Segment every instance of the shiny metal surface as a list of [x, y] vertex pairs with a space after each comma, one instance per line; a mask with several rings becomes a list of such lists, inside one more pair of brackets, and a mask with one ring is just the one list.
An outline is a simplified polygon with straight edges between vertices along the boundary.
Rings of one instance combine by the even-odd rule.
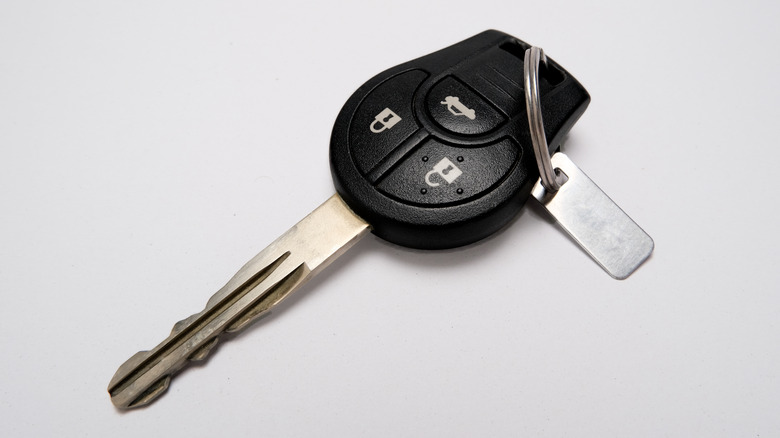
[[562, 175], [555, 171], [552, 165], [545, 133], [540, 101], [539, 84], [539, 64], [548, 62], [542, 48], [532, 47], [524, 52], [524, 79], [526, 99], [526, 106], [529, 122], [529, 126], [532, 143], [542, 183], [547, 191], [557, 191], [565, 181]]
[[533, 196], [542, 203], [569, 235], [576, 240], [585, 251], [615, 279], [625, 279], [639, 267], [650, 255], [654, 248], [654, 243], [650, 236], [625, 213], [563, 153], [555, 153], [551, 161], [553, 166], [563, 172], [568, 179], [557, 192], [547, 191], [540, 180], [536, 184], [532, 191]]
[[108, 387], [112, 402], [119, 408], [134, 408], [150, 403], [167, 389], [172, 376], [189, 362], [204, 359], [217, 343], [222, 332], [237, 332], [264, 314], [347, 250], [370, 230], [369, 225], [350, 210], [337, 194], [333, 196], [247, 263], [232, 279], [209, 300], [204, 310], [175, 324], [170, 336], [151, 351], [142, 351], [133, 356], [118, 369]]

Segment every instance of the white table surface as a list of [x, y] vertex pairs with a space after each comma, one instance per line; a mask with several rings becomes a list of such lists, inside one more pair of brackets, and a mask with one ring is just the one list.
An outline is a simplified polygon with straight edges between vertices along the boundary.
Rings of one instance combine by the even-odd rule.
[[[780, 86], [779, 5], [769, 1], [538, 2], [496, 1], [221, 2], [9, 1], [0, 2], [0, 354], [0, 437], [266, 436], [271, 437], [725, 436], [780, 436], [780, 289], [777, 167]], [[219, 348], [205, 366], [194, 366], [176, 377], [167, 393], [148, 408], [122, 413], [112, 406], [106, 388], [117, 367], [136, 351], [153, 348], [178, 320], [201, 310], [208, 299], [244, 262], [333, 193], [326, 153], [333, 120], [347, 97], [368, 78], [388, 67], [452, 44], [488, 28], [500, 29], [543, 48], [582, 82], [593, 98], [590, 107], [569, 135], [563, 149], [656, 240], [653, 257], [625, 282], [610, 279], [533, 204], [495, 238], [461, 249], [438, 252], [407, 251], [370, 236], [266, 319]]]

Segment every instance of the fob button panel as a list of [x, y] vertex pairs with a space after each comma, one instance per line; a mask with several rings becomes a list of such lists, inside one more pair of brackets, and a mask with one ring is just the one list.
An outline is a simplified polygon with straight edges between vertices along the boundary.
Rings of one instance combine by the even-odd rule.
[[450, 147], [431, 138], [406, 159], [393, 171], [384, 178], [377, 186], [380, 191], [394, 198], [414, 204], [444, 206], [465, 202], [482, 194], [501, 181], [509, 172], [518, 158], [518, 146], [508, 139], [491, 145], [477, 148]]
[[[331, 138], [330, 162], [336, 190], [350, 209], [370, 224], [372, 232], [385, 240], [408, 247], [428, 249], [451, 248], [475, 242], [499, 230], [515, 216], [529, 197], [539, 174], [527, 130], [523, 76], [524, 51], [530, 46], [507, 34], [490, 30], [436, 52], [391, 68], [370, 79], [351, 96], [337, 117]], [[562, 73], [555, 81], [546, 82], [543, 73], [540, 88], [547, 139], [552, 146], [557, 146], [590, 102], [587, 91], [553, 60], [548, 58], [548, 66]]]
[[496, 128], [506, 120], [504, 116], [480, 96], [454, 77], [449, 76], [439, 82], [432, 88], [427, 97], [427, 108], [433, 120], [439, 125], [445, 129], [458, 134], [471, 135], [477, 135], [484, 134]]
[[389, 78], [372, 90], [359, 106], [352, 121], [350, 129], [350, 142], [352, 155], [358, 168], [363, 174], [367, 174], [384, 158], [420, 128], [413, 114], [412, 105], [414, 92], [426, 78], [428, 74], [420, 70], [411, 70]]

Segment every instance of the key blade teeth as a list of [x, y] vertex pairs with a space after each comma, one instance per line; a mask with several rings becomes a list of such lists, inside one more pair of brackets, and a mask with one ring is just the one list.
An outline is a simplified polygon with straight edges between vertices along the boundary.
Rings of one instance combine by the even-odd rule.
[[183, 330], [199, 317], [201, 316], [203, 312], [200, 312], [178, 322], [173, 326], [170, 336], [173, 336], [179, 333]]
[[197, 350], [190, 356], [189, 356], [188, 360], [193, 361], [200, 361], [204, 360], [218, 343], [219, 339], [218, 337], [214, 337], [213, 339], [201, 347]]

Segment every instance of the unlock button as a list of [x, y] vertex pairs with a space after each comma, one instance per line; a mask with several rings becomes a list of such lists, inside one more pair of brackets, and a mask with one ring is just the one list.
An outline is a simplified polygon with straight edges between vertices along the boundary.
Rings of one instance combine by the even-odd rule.
[[502, 181], [512, 168], [518, 158], [518, 147], [513, 141], [506, 139], [502, 141], [480, 147], [457, 147], [444, 144], [434, 139], [429, 139], [416, 151], [402, 160], [396, 168], [380, 181], [377, 187], [381, 192], [395, 199], [420, 205], [451, 205], [477, 198]]
[[443, 179], [446, 183], [451, 184], [463, 173], [461, 169], [456, 166], [449, 158], [445, 157], [438, 162], [431, 171], [428, 172], [425, 177], [425, 182], [431, 187], [437, 187], [441, 184], [436, 181], [437, 177]]

